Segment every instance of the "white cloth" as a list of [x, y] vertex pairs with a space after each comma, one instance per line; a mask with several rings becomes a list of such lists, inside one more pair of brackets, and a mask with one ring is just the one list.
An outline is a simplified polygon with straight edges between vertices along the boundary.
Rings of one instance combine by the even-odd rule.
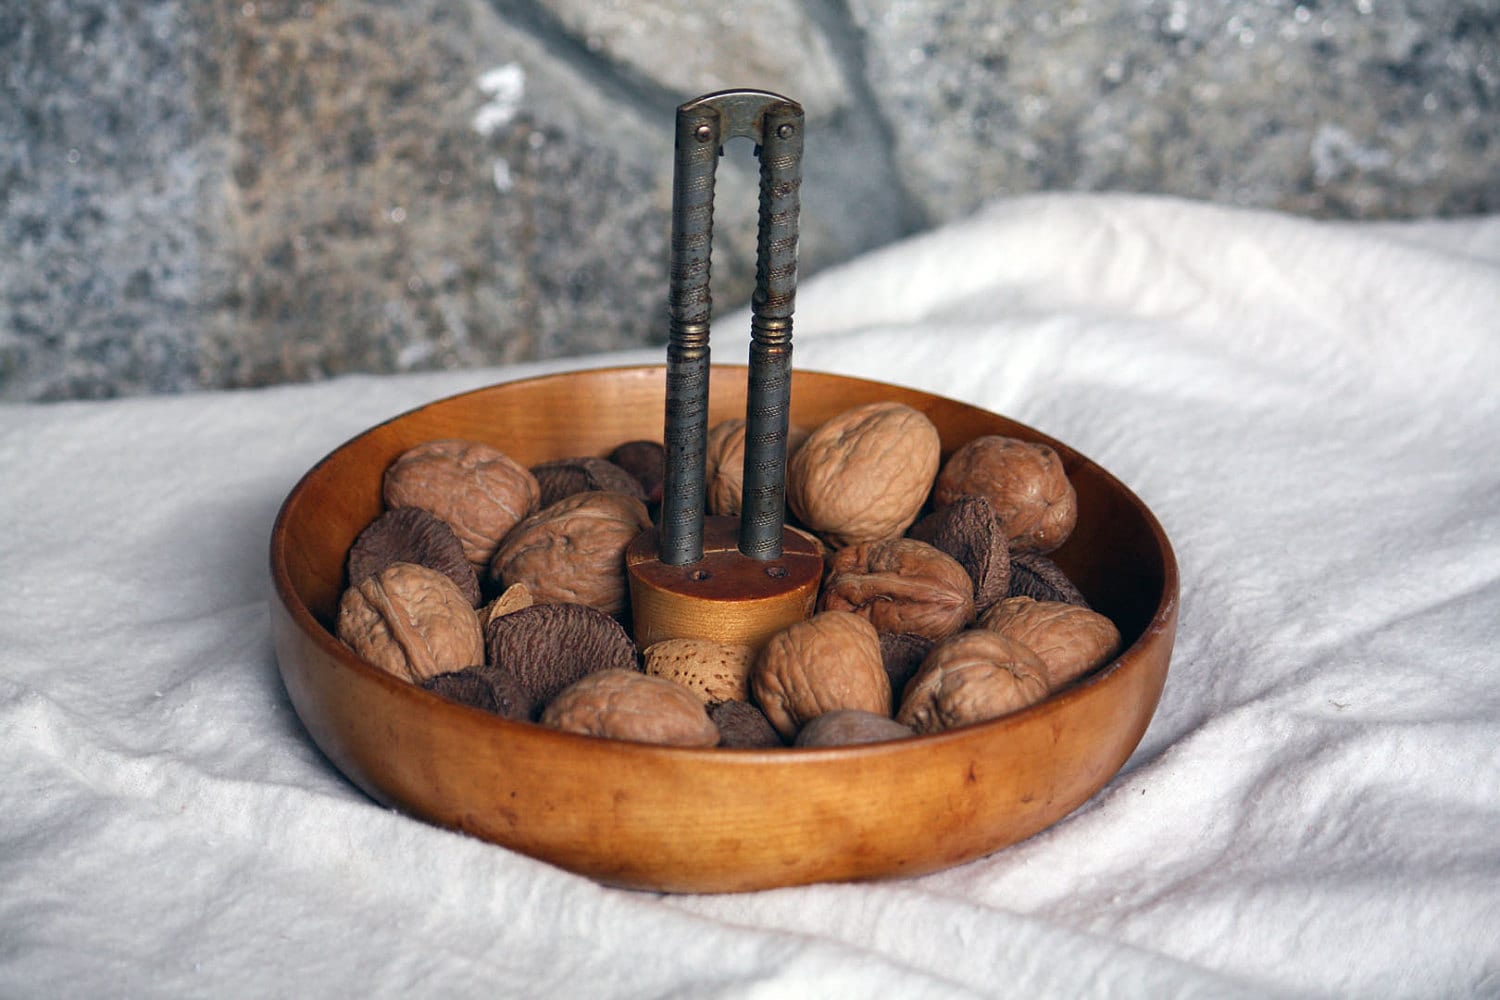
[[[438, 396], [546, 370], [660, 359], [655, 351], [466, 373], [346, 378], [315, 385], [122, 401], [0, 406], [0, 996], [1060, 996], [1500, 996], [1500, 220], [1340, 225], [1159, 198], [1046, 195], [996, 203], [970, 220], [875, 253], [803, 283], [797, 310], [796, 364], [916, 386], [986, 406], [1059, 437], [1118, 475], [1156, 511], [1183, 568], [1179, 641], [1160, 708], [1135, 756], [1099, 795], [1050, 830], [978, 862], [919, 879], [721, 896], [669, 896], [616, 890], [375, 806], [332, 769], [303, 732], [279, 680], [268, 633], [267, 539], [277, 504], [315, 460], [364, 427]], [[715, 323], [718, 359], [741, 361], [749, 327], [742, 315]]]

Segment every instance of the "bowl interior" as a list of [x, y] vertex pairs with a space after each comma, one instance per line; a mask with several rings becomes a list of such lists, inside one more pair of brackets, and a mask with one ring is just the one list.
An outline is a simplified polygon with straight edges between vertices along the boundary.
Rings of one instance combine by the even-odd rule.
[[[273, 530], [271, 557], [278, 661], [300, 718], [332, 762], [376, 799], [614, 884], [691, 891], [758, 888], [829, 879], [873, 878], [927, 871], [980, 856], [1039, 830], [1077, 807], [1121, 766], [1146, 729], [1164, 681], [1176, 621], [1177, 571], [1168, 540], [1148, 509], [1113, 476], [1065, 444], [996, 414], [946, 398], [888, 384], [805, 371], [794, 371], [791, 422], [809, 428], [851, 406], [875, 400], [898, 400], [925, 412], [940, 430], [944, 457], [972, 437], [996, 433], [1047, 443], [1058, 451], [1079, 496], [1078, 527], [1054, 558], [1095, 607], [1119, 626], [1126, 650], [1106, 668], [1026, 711], [994, 722], [896, 743], [813, 751], [681, 750], [580, 737], [508, 721], [445, 701], [363, 663], [331, 635], [330, 626], [344, 584], [344, 557], [356, 534], [380, 513], [382, 471], [402, 451], [430, 439], [463, 438], [493, 443], [524, 465], [576, 455], [603, 455], [626, 440], [662, 438], [664, 369], [649, 366], [576, 372], [495, 386], [432, 403], [373, 427], [341, 446], [310, 470], [287, 497]], [[712, 369], [710, 421], [743, 415], [746, 372], [741, 366]]]

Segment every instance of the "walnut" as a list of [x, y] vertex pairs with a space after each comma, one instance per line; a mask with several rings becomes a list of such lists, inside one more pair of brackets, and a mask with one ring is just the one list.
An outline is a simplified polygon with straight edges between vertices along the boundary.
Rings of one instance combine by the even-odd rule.
[[[705, 451], [705, 472], [706, 506], [711, 514], [733, 516], [741, 513], [746, 430], [746, 421], [742, 418], [733, 418], [717, 424], [709, 429]], [[805, 429], [789, 425], [786, 451], [790, 459], [809, 435]]]
[[1068, 603], [1035, 600], [1028, 597], [1007, 598], [995, 606], [979, 621], [981, 626], [1020, 643], [1031, 649], [1043, 663], [1050, 689], [1056, 689], [1108, 662], [1119, 649], [1121, 638], [1118, 629], [1110, 619], [1092, 610]]
[[605, 669], [637, 670], [637, 647], [619, 623], [599, 610], [578, 604], [537, 604], [491, 620], [485, 631], [486, 669], [509, 674], [530, 706], [539, 709], [564, 688], [592, 672]]
[[542, 724], [565, 731], [601, 737], [683, 747], [709, 747], [717, 745], [720, 735], [700, 699], [680, 685], [666, 680], [627, 670], [605, 670], [591, 673], [563, 690], [548, 704], [540, 719]]
[[642, 651], [645, 673], [681, 684], [692, 691], [708, 705], [730, 700], [744, 701], [749, 699], [748, 677], [754, 658], [754, 651], [750, 646], [697, 638], [673, 638], [654, 643]]
[[484, 662], [484, 647], [475, 610], [456, 584], [441, 572], [412, 563], [396, 563], [348, 588], [340, 599], [336, 627], [338, 637], [366, 660], [397, 677], [416, 683], [427, 677]]
[[606, 459], [589, 456], [583, 456], [546, 462], [533, 466], [530, 470], [537, 480], [540, 491], [539, 507], [546, 507], [566, 497], [581, 492], [603, 490], [627, 494], [645, 502], [646, 494], [639, 481], [624, 469]]
[[478, 578], [458, 538], [447, 524], [429, 512], [417, 507], [401, 507], [384, 512], [362, 530], [353, 543], [346, 559], [349, 583], [356, 584], [397, 562], [415, 563], [440, 571], [452, 579], [474, 606], [480, 603], [481, 595]]
[[614, 616], [625, 610], [628, 589], [624, 560], [625, 547], [651, 522], [643, 502], [637, 498], [607, 491], [577, 493], [537, 512], [515, 527], [495, 554], [490, 569], [491, 578], [508, 587], [524, 582], [537, 603], [583, 603]]
[[488, 564], [505, 533], [538, 507], [539, 487], [532, 473], [499, 450], [484, 443], [458, 440], [438, 440], [419, 445], [403, 453], [386, 470], [383, 483], [384, 501], [389, 508], [408, 506], [423, 508], [448, 524], [461, 542], [469, 562], [481, 569]]
[[732, 700], [718, 703], [709, 708], [710, 717], [720, 731], [720, 746], [735, 748], [778, 748], [785, 745], [781, 737], [760, 709], [753, 704], [744, 701]]
[[928, 543], [954, 558], [966, 571], [973, 582], [975, 610], [977, 614], [1007, 596], [1011, 576], [1009, 544], [1004, 527], [988, 500], [982, 497], [966, 495], [922, 518], [909, 529], [906, 536]]
[[901, 535], [913, 522], [927, 498], [939, 465], [941, 443], [937, 429], [929, 418], [911, 407], [893, 402], [875, 402], [848, 409], [817, 427], [787, 463], [787, 495], [790, 508], [805, 525], [836, 547]]
[[973, 582], [957, 561], [927, 543], [908, 538], [892, 538], [836, 550], [829, 561], [827, 576], [818, 602], [821, 610], [852, 611], [868, 619], [879, 632], [909, 632], [939, 641], [963, 629], [973, 617]]
[[997, 435], [974, 438], [954, 452], [938, 475], [933, 494], [936, 506], [946, 506], [964, 495], [978, 495], [988, 500], [1003, 524], [1013, 552], [1049, 552], [1060, 546], [1073, 530], [1077, 515], [1077, 495], [1063, 468], [1060, 456], [1049, 446]]
[[913, 730], [884, 715], [848, 709], [827, 712], [810, 721], [798, 731], [794, 745], [801, 748], [829, 747], [889, 741], [914, 736]]
[[895, 720], [920, 733], [929, 733], [996, 718], [1026, 707], [1044, 698], [1048, 691], [1045, 666], [1028, 647], [983, 628], [963, 632], [935, 648], [906, 688]]
[[889, 715], [891, 706], [890, 685], [882, 663], [878, 634], [868, 620], [846, 611], [825, 611], [776, 633], [759, 652], [750, 677], [751, 691], [757, 703], [780, 735], [790, 740], [804, 723], [827, 711], [849, 707]]

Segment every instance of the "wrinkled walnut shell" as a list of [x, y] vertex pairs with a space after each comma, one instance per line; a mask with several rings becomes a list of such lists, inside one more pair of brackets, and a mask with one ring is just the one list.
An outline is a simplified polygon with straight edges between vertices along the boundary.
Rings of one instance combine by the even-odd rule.
[[1010, 551], [1004, 527], [988, 501], [982, 497], [966, 495], [922, 518], [909, 529], [907, 536], [928, 543], [955, 559], [966, 571], [972, 580], [975, 611], [980, 613], [1007, 595], [1010, 581]]
[[382, 484], [385, 506], [395, 508], [408, 506], [423, 508], [448, 524], [462, 543], [468, 561], [480, 570], [487, 565], [505, 534], [538, 507], [539, 486], [530, 472], [498, 449], [479, 442], [456, 440], [437, 440], [418, 445], [401, 454], [386, 470]]
[[[716, 424], [709, 430], [705, 450], [705, 487], [706, 505], [710, 513], [717, 515], [736, 516], [741, 512], [746, 431], [746, 421], [742, 418], [733, 418]], [[807, 438], [807, 430], [789, 425], [785, 452], [789, 459]]]
[[599, 737], [682, 747], [711, 747], [719, 743], [719, 731], [710, 718], [701, 700], [680, 685], [633, 671], [605, 670], [587, 675], [558, 694], [548, 705], [539, 719], [543, 725], [569, 732]]
[[906, 738], [914, 735], [912, 730], [887, 716], [856, 710], [838, 710], [822, 714], [809, 722], [798, 731], [794, 744], [798, 748], [830, 747], [881, 742]]
[[920, 733], [929, 733], [997, 718], [1041, 701], [1047, 694], [1046, 668], [1029, 648], [988, 630], [976, 629], [961, 633], [935, 648], [906, 689], [895, 720]]
[[336, 635], [364, 659], [397, 677], [414, 682], [436, 675], [484, 662], [484, 648], [474, 607], [449, 577], [435, 570], [409, 563], [396, 563], [346, 589], [339, 602]]
[[981, 496], [988, 500], [1004, 527], [1012, 552], [1049, 552], [1060, 546], [1074, 530], [1077, 514], [1077, 495], [1065, 472], [1060, 456], [1050, 446], [997, 435], [988, 435], [971, 440], [955, 451], [940, 471], [933, 491], [934, 503], [940, 507], [954, 503], [961, 495]]
[[819, 602], [821, 610], [851, 611], [868, 619], [879, 632], [912, 633], [940, 641], [965, 627], [973, 617], [973, 582], [959, 562], [925, 542], [909, 538], [893, 538], [846, 547], [833, 553]]
[[644, 503], [635, 497], [604, 491], [577, 493], [537, 512], [515, 527], [495, 554], [489, 575], [507, 587], [524, 582], [537, 603], [581, 603], [615, 616], [625, 610], [628, 588], [624, 559], [625, 547], [651, 523]]
[[644, 673], [683, 685], [708, 705], [730, 700], [745, 701], [749, 699], [748, 676], [756, 653], [750, 646], [697, 638], [673, 638], [654, 643], [642, 651]]
[[1073, 604], [1046, 601], [1041, 603], [1026, 596], [1004, 599], [979, 620], [981, 626], [1020, 643], [1031, 649], [1045, 666], [1049, 688], [1056, 689], [1108, 662], [1118, 651], [1121, 639], [1118, 629], [1110, 619], [1096, 612]]
[[749, 680], [755, 701], [778, 732], [789, 740], [804, 723], [827, 711], [849, 707], [889, 715], [891, 704], [890, 685], [882, 663], [878, 634], [868, 620], [846, 611], [825, 611], [776, 633], [759, 652]]
[[835, 547], [899, 536], [912, 524], [927, 498], [939, 465], [941, 445], [937, 429], [928, 417], [911, 407], [893, 402], [875, 402], [848, 409], [817, 427], [787, 463], [787, 499], [792, 510], [803, 523]]
[[401, 507], [384, 512], [362, 530], [351, 547], [346, 561], [349, 584], [358, 583], [397, 562], [415, 563], [442, 572], [456, 584], [473, 606], [482, 601], [478, 578], [458, 538], [447, 524], [429, 512], [417, 507]]
[[745, 423], [744, 418], [735, 418], [717, 423], [709, 429], [705, 445], [705, 503], [709, 514], [734, 516], [740, 513], [742, 496]]
[[578, 604], [537, 604], [491, 620], [484, 635], [487, 669], [510, 674], [533, 707], [540, 708], [563, 689], [592, 672], [605, 669], [637, 670], [637, 649], [625, 630], [611, 617], [595, 609]]

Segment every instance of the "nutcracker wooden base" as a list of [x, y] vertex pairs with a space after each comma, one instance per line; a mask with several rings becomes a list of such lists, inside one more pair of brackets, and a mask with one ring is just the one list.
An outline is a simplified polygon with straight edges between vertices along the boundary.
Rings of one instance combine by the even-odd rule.
[[657, 531], [646, 530], [627, 548], [626, 561], [631, 596], [634, 637], [640, 649], [669, 638], [699, 638], [759, 647], [774, 633], [813, 614], [823, 565], [820, 545], [792, 528], [783, 530], [783, 556], [763, 562], [742, 555], [737, 548], [738, 520], [729, 516], [705, 518], [703, 558], [684, 566], [667, 565], [658, 558]]

